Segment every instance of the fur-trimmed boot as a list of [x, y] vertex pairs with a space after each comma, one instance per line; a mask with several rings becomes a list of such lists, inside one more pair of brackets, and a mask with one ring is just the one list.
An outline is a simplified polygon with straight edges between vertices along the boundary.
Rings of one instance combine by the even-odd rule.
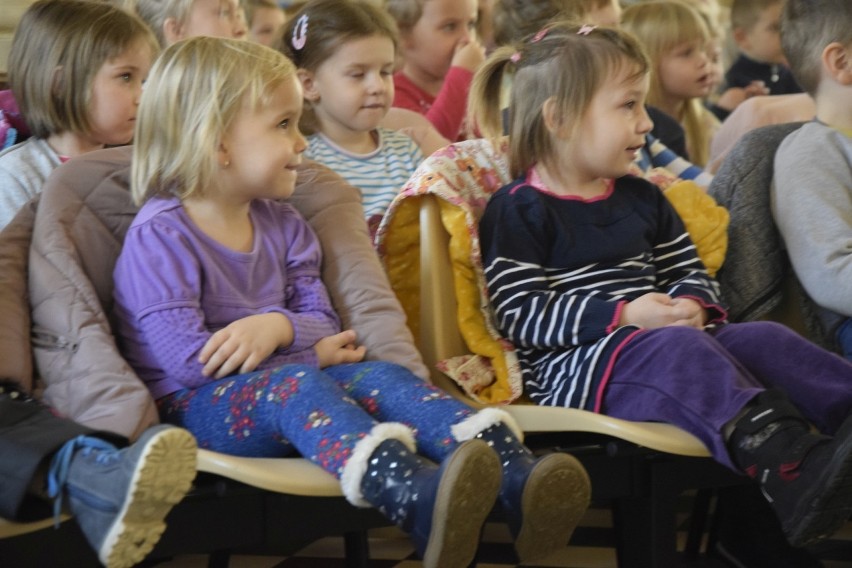
[[503, 478], [498, 499], [515, 542], [515, 549], [521, 563], [528, 563], [544, 558], [567, 545], [573, 532], [589, 506], [591, 491], [591, 483], [583, 466], [571, 455], [564, 453], [553, 453], [537, 458], [520, 440], [516, 433], [518, 429], [511, 417], [504, 412], [496, 409], [489, 409], [478, 412], [481, 414], [496, 410], [493, 423], [475, 435], [475, 439], [481, 439], [497, 452], [501, 462]]
[[767, 390], [760, 394], [744, 415], [736, 421], [728, 445], [734, 463], [759, 483], [762, 492], [773, 508], [790, 543], [798, 547], [814, 543], [835, 533], [852, 513], [852, 417], [847, 419], [833, 438], [812, 432], [808, 423], [780, 390]]
[[[372, 505], [409, 535], [427, 568], [465, 568], [473, 561], [479, 544], [481, 528], [493, 506], [500, 486], [500, 467], [496, 454], [483, 441], [473, 440], [462, 444], [438, 466], [415, 453], [413, 435], [404, 425], [387, 423], [378, 425], [369, 436], [360, 442], [344, 470], [342, 481], [345, 494], [351, 503], [362, 506]], [[351, 484], [358, 478], [357, 489]]]

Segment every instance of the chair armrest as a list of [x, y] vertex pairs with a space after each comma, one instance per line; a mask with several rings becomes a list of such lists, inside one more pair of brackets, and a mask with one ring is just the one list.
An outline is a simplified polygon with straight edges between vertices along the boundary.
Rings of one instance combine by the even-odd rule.
[[305, 496], [323, 496], [334, 497], [343, 495], [339, 481], [320, 467], [303, 458], [251, 458], [228, 455], [199, 448], [197, 470], [216, 474], [251, 486], [278, 493]]

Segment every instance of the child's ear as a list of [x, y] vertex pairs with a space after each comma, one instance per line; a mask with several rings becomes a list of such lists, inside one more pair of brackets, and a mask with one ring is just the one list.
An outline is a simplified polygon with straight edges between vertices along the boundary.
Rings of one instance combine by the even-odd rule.
[[297, 76], [302, 86], [304, 99], [305, 99], [311, 102], [316, 102], [319, 100], [320, 96], [315, 84], [314, 75], [312, 72], [306, 69], [301, 68], [297, 70]]
[[558, 108], [556, 99], [553, 97], [549, 97], [544, 103], [542, 107], [542, 116], [545, 127], [551, 135], [559, 136], [561, 130], [563, 125], [562, 114]]
[[182, 39], [183, 33], [183, 27], [179, 21], [173, 17], [168, 17], [163, 24], [163, 36], [168, 44], [170, 45]]
[[735, 27], [732, 32], [732, 36], [731, 36], [738, 48], [743, 49], [747, 49], [748, 35], [747, 30], [741, 27]]
[[852, 59], [849, 52], [845, 46], [838, 42], [832, 42], [823, 50], [822, 57], [822, 62], [824, 70], [838, 83], [845, 86], [852, 86]]
[[404, 54], [412, 49], [412, 42], [413, 44], [411, 29], [409, 28], [398, 28], [398, 53], [397, 54], [398, 58], [403, 58]]
[[221, 168], [227, 168], [230, 164], [230, 160], [229, 153], [227, 147], [224, 142], [220, 142], [217, 152], [217, 162]]

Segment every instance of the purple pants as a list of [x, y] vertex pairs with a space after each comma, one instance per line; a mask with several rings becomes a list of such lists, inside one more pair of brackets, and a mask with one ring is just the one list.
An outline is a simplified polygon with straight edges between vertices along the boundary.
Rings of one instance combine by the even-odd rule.
[[706, 332], [687, 327], [668, 327], [640, 332], [623, 347], [616, 360], [604, 394], [601, 412], [614, 417], [637, 421], [653, 421], [673, 424], [695, 435], [706, 445], [716, 460], [735, 470], [721, 432], [723, 427], [734, 419], [751, 399], [764, 389], [773, 387], [784, 391], [800, 412], [822, 432], [831, 435], [852, 412], [852, 363], [813, 344], [783, 325], [771, 322], [752, 322], [725, 325]]

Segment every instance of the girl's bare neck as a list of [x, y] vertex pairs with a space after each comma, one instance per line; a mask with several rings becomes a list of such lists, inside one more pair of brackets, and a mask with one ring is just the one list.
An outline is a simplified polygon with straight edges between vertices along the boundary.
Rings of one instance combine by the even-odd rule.
[[684, 99], [677, 97], [669, 97], [663, 96], [662, 98], [651, 105], [663, 112], [674, 118], [680, 122], [683, 118], [683, 113], [686, 101]]
[[231, 200], [208, 197], [191, 197], [183, 200], [182, 204], [191, 221], [207, 236], [226, 248], [239, 252], [248, 252], [252, 250], [254, 241], [254, 228], [249, 214], [250, 202], [241, 203]]
[[368, 154], [374, 151], [378, 148], [378, 138], [376, 130], [360, 131], [351, 130], [341, 127], [336, 127], [324, 122], [320, 119], [320, 129], [323, 134], [336, 145], [345, 150], [354, 154]]
[[602, 196], [606, 193], [608, 185], [605, 179], [598, 177], [584, 175], [579, 172], [554, 164], [539, 163], [534, 167], [541, 181], [548, 190], [555, 194], [563, 196], [574, 196], [586, 199], [590, 199]]
[[48, 145], [61, 156], [71, 158], [96, 150], [104, 148], [104, 144], [99, 144], [82, 135], [67, 131], [65, 132], [50, 135], [47, 139]]

